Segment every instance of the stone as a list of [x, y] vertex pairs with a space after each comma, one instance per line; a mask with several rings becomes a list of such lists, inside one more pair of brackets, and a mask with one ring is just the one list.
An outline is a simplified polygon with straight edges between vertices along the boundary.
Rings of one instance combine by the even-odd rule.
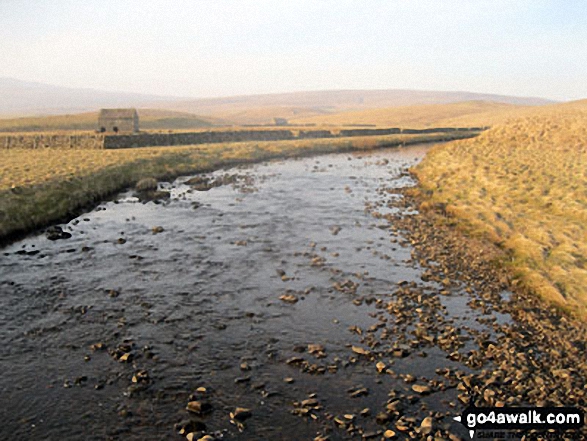
[[294, 304], [297, 303], [298, 299], [295, 295], [289, 294], [285, 294], [281, 296], [280, 295], [279, 299], [286, 303]]
[[376, 415], [376, 420], [377, 424], [383, 425], [387, 423], [390, 419], [390, 417], [387, 413], [383, 412], [381, 412]]
[[426, 385], [415, 384], [413, 385], [412, 386], [412, 390], [422, 395], [426, 395], [431, 393], [431, 389], [430, 387]]
[[186, 409], [190, 412], [200, 415], [207, 413], [211, 411], [212, 407], [209, 403], [195, 400], [196, 401], [191, 401], [187, 403]]
[[134, 383], [148, 383], [150, 382], [150, 378], [148, 372], [145, 370], [140, 370], [134, 374], [131, 381]]
[[175, 425], [175, 429], [177, 430], [180, 435], [184, 435], [187, 437], [188, 434], [194, 432], [201, 432], [206, 430], [206, 426], [204, 422], [187, 419]]
[[420, 433], [424, 435], [427, 435], [431, 433], [433, 429], [433, 421], [432, 417], [428, 416], [428, 417], [424, 418], [421, 423], [420, 426]]
[[308, 351], [310, 354], [314, 354], [322, 352], [324, 352], [325, 349], [323, 345], [317, 344], [308, 344]]
[[363, 433], [362, 438], [365, 439], [371, 439], [376, 438], [380, 436], [382, 432], [379, 430], [377, 431], [370, 431]]
[[53, 226], [48, 228], [45, 232], [47, 239], [52, 241], [71, 238], [73, 236], [68, 232], [64, 231], [61, 227], [57, 226]]
[[313, 398], [308, 398], [310, 399], [306, 399], [301, 402], [301, 407], [316, 407], [319, 405], [319, 401], [317, 399]]
[[351, 349], [354, 353], [367, 356], [371, 355], [371, 352], [363, 348], [356, 346], [352, 346]]
[[108, 291], [108, 293], [109, 297], [114, 298], [118, 297], [120, 294], [120, 292], [112, 289]]
[[133, 355], [131, 352], [128, 352], [123, 354], [117, 360], [122, 363], [132, 361]]
[[237, 421], [244, 421], [252, 416], [252, 414], [251, 410], [247, 408], [237, 407], [234, 412], [233, 411], [230, 415], [231, 419], [233, 419]]
[[404, 381], [407, 383], [412, 383], [416, 381], [416, 378], [412, 375], [411, 374], [407, 374], [406, 376], [405, 374]]
[[93, 351], [99, 351], [104, 350], [106, 349], [106, 345], [103, 343], [101, 342], [90, 345], [90, 349]]
[[367, 388], [360, 388], [351, 392], [350, 395], [353, 399], [354, 398], [367, 395], [369, 394], [369, 392]]

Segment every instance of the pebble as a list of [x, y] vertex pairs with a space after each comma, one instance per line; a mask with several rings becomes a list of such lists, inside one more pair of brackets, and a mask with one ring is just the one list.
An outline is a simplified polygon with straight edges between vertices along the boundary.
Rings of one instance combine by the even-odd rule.
[[279, 299], [286, 303], [294, 304], [298, 302], [298, 298], [294, 295], [290, 294], [285, 294], [281, 296], [280, 295]]
[[431, 389], [430, 387], [426, 385], [415, 384], [413, 385], [412, 386], [412, 390], [422, 395], [426, 395], [431, 393]]
[[361, 355], [367, 356], [371, 355], [371, 352], [361, 347], [356, 346], [352, 346], [351, 349], [354, 353]]
[[240, 422], [244, 421], [252, 416], [252, 414], [251, 410], [247, 408], [237, 407], [234, 412], [233, 411], [230, 415], [231, 419], [233, 419]]
[[212, 405], [211, 407], [210, 403], [199, 401], [189, 401], [186, 407], [186, 410], [193, 413], [200, 415], [207, 413], [212, 410]]
[[420, 433], [424, 435], [427, 435], [432, 432], [433, 428], [433, 421], [432, 417], [428, 416], [428, 417], [424, 418], [421, 423], [420, 426]]

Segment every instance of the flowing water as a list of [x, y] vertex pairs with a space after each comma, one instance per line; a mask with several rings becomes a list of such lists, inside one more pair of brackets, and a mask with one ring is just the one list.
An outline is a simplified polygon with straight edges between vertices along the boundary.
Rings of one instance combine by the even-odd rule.
[[[210, 178], [230, 176], [229, 184], [195, 192], [182, 178], [159, 186], [172, 192], [170, 201], [141, 203], [129, 191], [62, 226], [72, 238], [50, 241], [40, 233], [0, 250], [0, 439], [182, 439], [174, 425], [190, 417], [196, 428], [226, 439], [307, 440], [329, 432], [331, 439], [362, 439], [388, 427], [375, 417], [385, 406], [391, 390], [407, 396], [411, 388], [401, 377], [376, 373], [377, 358], [353, 351], [352, 346], [368, 349], [360, 332], [386, 322], [376, 304], [405, 283], [417, 282], [426, 293], [436, 293], [438, 285], [420, 280], [422, 270], [411, 258], [411, 248], [381, 215], [398, 211], [394, 189], [414, 185], [406, 170], [422, 158], [429, 146], [414, 147], [357, 154], [341, 154], [266, 163], [214, 172]], [[395, 360], [380, 358], [397, 372], [434, 379], [436, 368], [448, 366], [447, 354], [434, 346]], [[428, 396], [409, 398], [407, 413], [421, 419], [430, 410], [458, 414], [461, 408], [451, 409], [457, 391], [448, 388]], [[467, 307], [467, 299], [456, 293], [443, 299], [456, 317], [472, 325], [480, 314]], [[200, 416], [185, 411], [189, 399], [210, 402], [212, 410]], [[251, 409], [250, 419], [230, 418], [236, 407]], [[312, 397], [320, 404], [300, 403]], [[446, 425], [454, 424], [447, 414]]]

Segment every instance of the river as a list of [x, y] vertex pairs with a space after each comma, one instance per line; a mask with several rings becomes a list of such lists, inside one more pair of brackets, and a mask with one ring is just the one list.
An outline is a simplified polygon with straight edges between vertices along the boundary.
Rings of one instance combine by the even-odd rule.
[[[0, 439], [120, 439], [133, 440], [180, 439], [181, 421], [200, 438], [207, 432], [218, 439], [241, 440], [381, 439], [387, 429], [403, 437], [396, 420], [403, 413], [406, 425], [423, 434], [430, 432], [424, 418], [431, 415], [435, 430], [466, 436], [462, 427], [451, 419], [466, 407], [458, 401], [455, 381], [447, 380], [441, 369], [469, 369], [449, 356], [454, 350], [470, 346], [476, 331], [492, 331], [482, 318], [484, 312], [468, 307], [469, 297], [461, 288], [448, 288], [423, 276], [423, 269], [412, 257], [412, 248], [385, 215], [401, 211], [397, 189], [415, 184], [405, 171], [424, 157], [429, 145], [362, 153], [338, 154], [237, 167], [208, 174], [209, 179], [224, 178], [224, 184], [200, 192], [185, 184], [189, 176], [159, 186], [171, 192], [169, 201], [140, 203], [130, 190], [61, 226], [71, 238], [52, 241], [40, 232], [0, 250]], [[454, 345], [427, 344], [426, 327], [453, 339]], [[185, 409], [189, 401], [202, 404], [201, 415]], [[492, 320], [508, 321], [507, 315], [495, 312]]]

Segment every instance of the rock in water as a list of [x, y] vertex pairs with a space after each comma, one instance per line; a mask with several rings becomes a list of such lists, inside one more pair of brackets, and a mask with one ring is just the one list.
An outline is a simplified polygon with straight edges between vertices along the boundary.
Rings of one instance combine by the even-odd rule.
[[251, 417], [252, 413], [250, 409], [238, 407], [230, 414], [231, 418], [237, 421], [241, 421], [241, 422]]
[[361, 355], [369, 356], [371, 353], [371, 352], [363, 348], [356, 346], [352, 346], [351, 348], [354, 353]]
[[431, 389], [429, 386], [425, 385], [414, 384], [412, 387], [412, 389], [413, 391], [423, 395], [429, 394], [431, 393]]
[[289, 294], [285, 294], [281, 296], [280, 295], [279, 299], [286, 303], [288, 303], [292, 304], [297, 302], [298, 300], [298, 299], [295, 295]]
[[191, 401], [187, 403], [186, 409], [189, 411], [196, 414], [203, 414], [207, 413], [211, 410], [211, 406], [209, 403], [200, 401]]
[[433, 428], [433, 421], [432, 417], [428, 416], [421, 422], [420, 429], [420, 433], [424, 435], [427, 435], [432, 432]]
[[62, 227], [56, 226], [52, 226], [47, 229], [45, 233], [46, 233], [47, 240], [48, 239], [53, 241], [61, 239], [67, 239], [72, 237], [72, 235], [68, 232], [63, 231]]

